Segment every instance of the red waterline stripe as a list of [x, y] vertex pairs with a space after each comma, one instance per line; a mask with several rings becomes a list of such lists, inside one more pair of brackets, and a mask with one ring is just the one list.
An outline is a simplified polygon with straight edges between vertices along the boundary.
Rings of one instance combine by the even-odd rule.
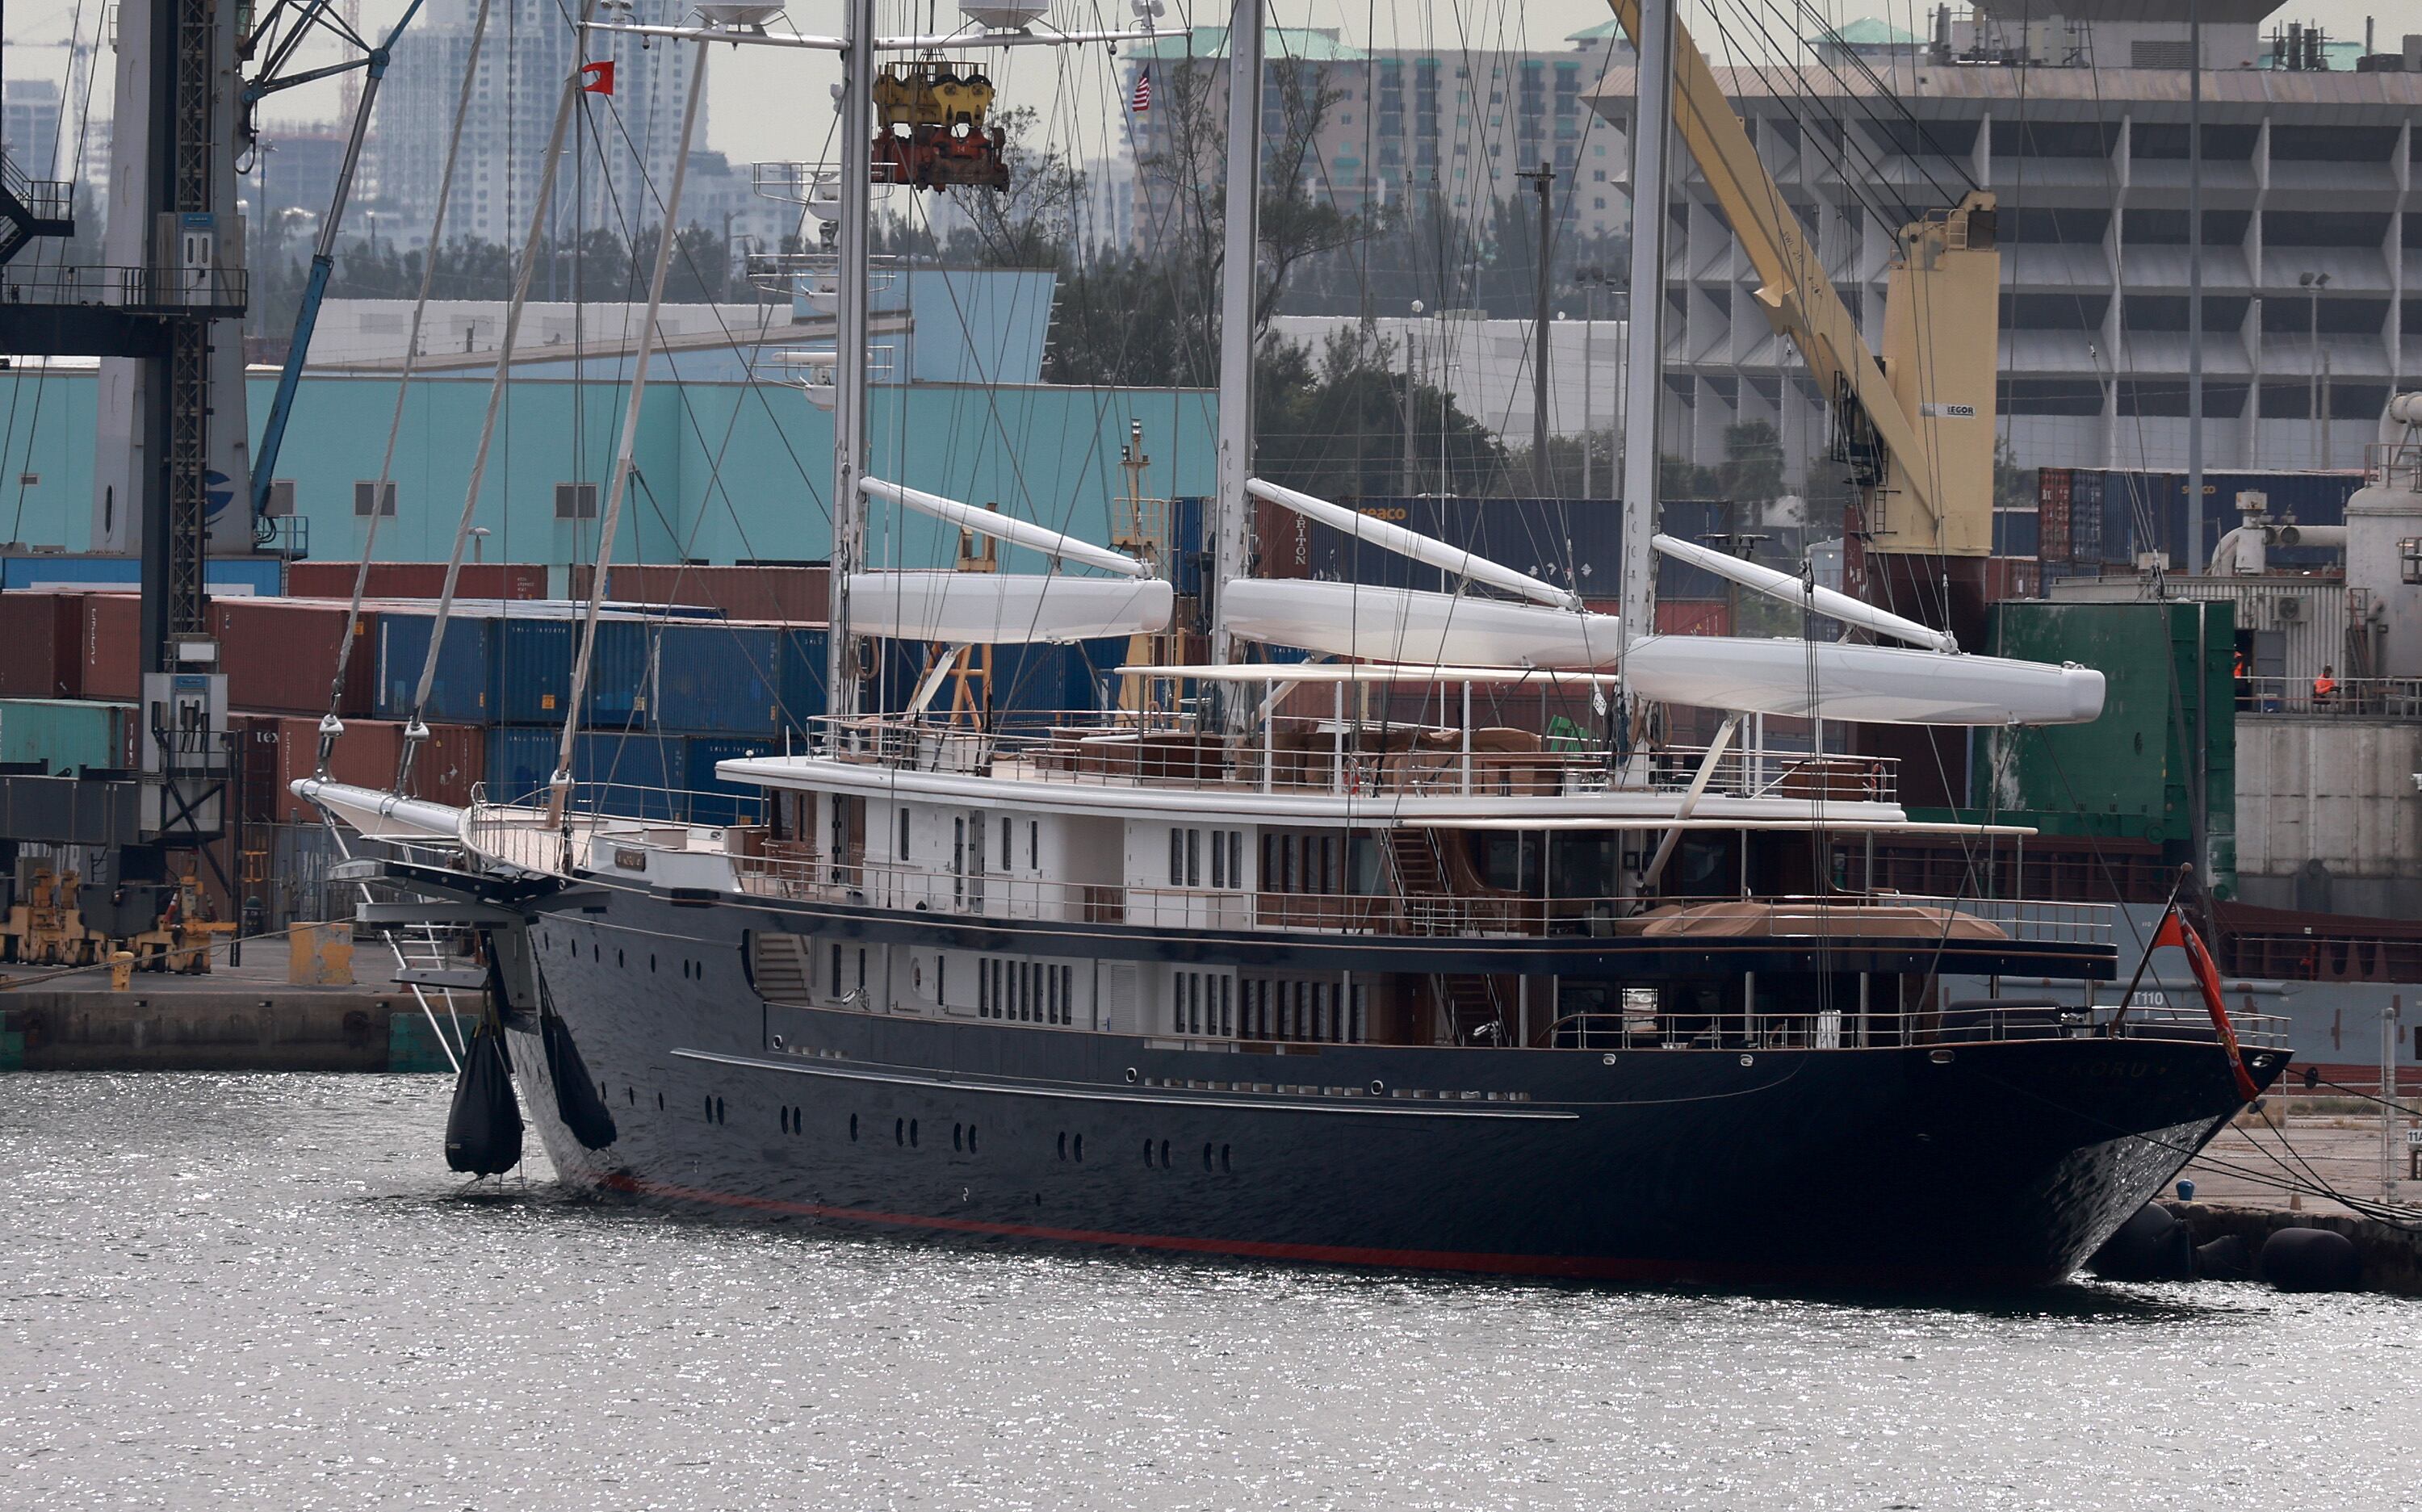
[[1388, 1268], [1423, 1269], [1651, 1284], [1793, 1284], [1840, 1286], [1980, 1284], [2005, 1286], [2040, 1284], [2038, 1273], [2013, 1268], [1954, 1271], [1921, 1268], [1774, 1268], [1725, 1263], [1677, 1263], [1610, 1257], [1412, 1250], [1162, 1236], [906, 1214], [725, 1192], [659, 1182], [618, 1172], [600, 1178], [600, 1185], [616, 1192], [705, 1204], [781, 1216], [824, 1218], [922, 1230], [1305, 1263]]

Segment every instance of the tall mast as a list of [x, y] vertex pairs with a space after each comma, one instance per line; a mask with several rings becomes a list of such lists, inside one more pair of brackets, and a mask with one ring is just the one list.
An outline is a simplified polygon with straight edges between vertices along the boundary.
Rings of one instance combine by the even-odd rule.
[[1640, 0], [1635, 101], [1631, 135], [1632, 220], [1626, 339], [1621, 593], [1619, 638], [1624, 651], [1654, 628], [1654, 555], [1650, 543], [1657, 529], [1658, 448], [1666, 230], [1676, 0]]
[[[1230, 661], [1234, 646], [1218, 618], [1219, 586], [1249, 571], [1250, 504], [1244, 488], [1251, 469], [1252, 339], [1258, 201], [1257, 189], [1264, 47], [1262, 0], [1232, 0], [1228, 39], [1226, 168], [1219, 386], [1217, 492], [1208, 531], [1214, 569], [1208, 580], [1213, 597], [1212, 662]], [[1250, 700], [1232, 700], [1231, 717], [1239, 717]]]
[[2203, 431], [2202, 418], [2204, 386], [2200, 182], [2202, 167], [2201, 118], [2202, 53], [2199, 0], [2189, 0], [2190, 77], [2188, 214], [2189, 221], [2188, 451], [2188, 530], [2182, 565], [2188, 573], [2202, 573], [2206, 564], [2202, 544], [2205, 526]]
[[868, 276], [876, 18], [875, 0], [848, 0], [842, 65], [836, 330], [834, 472], [830, 501], [832, 542], [829, 565], [828, 715], [842, 718], [860, 712], [859, 659], [852, 627], [850, 576], [863, 569], [865, 505], [857, 491], [858, 477], [866, 470], [867, 412]]

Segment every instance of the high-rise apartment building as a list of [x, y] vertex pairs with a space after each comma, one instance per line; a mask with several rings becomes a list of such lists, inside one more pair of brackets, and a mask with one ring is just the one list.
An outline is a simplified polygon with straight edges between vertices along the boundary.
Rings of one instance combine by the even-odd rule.
[[[1288, 142], [1312, 137], [1301, 166], [1306, 191], [1351, 214], [1384, 206], [1431, 209], [1456, 222], [1485, 222], [1492, 205], [1528, 192], [1515, 175], [1549, 163], [1557, 171], [1565, 228], [1581, 235], [1620, 230], [1628, 217], [1619, 189], [1619, 141], [1592, 118], [1583, 95], [1606, 70], [1612, 49], [1628, 55], [1609, 24], [1575, 34], [1563, 53], [1446, 49], [1367, 50], [1344, 41], [1335, 30], [1271, 27], [1266, 34], [1262, 131], [1266, 165]], [[1227, 29], [1203, 25], [1124, 50], [1124, 87], [1131, 105], [1141, 75], [1152, 75], [1151, 107], [1130, 115], [1136, 162], [1138, 234], [1148, 243], [1164, 228], [1197, 177], [1215, 183], [1223, 163]]]
[[[507, 0], [493, 8], [466, 118], [446, 236], [517, 244], [526, 233], [563, 80], [585, 59], [567, 13], [543, 0]], [[663, 42], [644, 48], [637, 38], [602, 34], [593, 39], [587, 57], [614, 63], [613, 94], [583, 94], [583, 120], [567, 139], [550, 216], [551, 228], [567, 240], [585, 228], [628, 235], [657, 224], [662, 197], [669, 188], [694, 55]], [[400, 42], [376, 112], [374, 158], [382, 232], [406, 247], [425, 241], [434, 212], [462, 79], [469, 62], [473, 7], [465, 0], [438, 0]], [[687, 0], [632, 0], [630, 19], [643, 24], [680, 24], [689, 19]], [[704, 142], [706, 105], [701, 102], [698, 140]]]
[[[1718, 68], [1715, 74], [1874, 348], [1882, 346], [1885, 276], [1899, 226], [1975, 185], [1998, 196], [2002, 262], [2001, 436], [2021, 465], [2183, 467], [2188, 439], [2190, 0], [2143, 0], [2117, 12], [2096, 0], [2027, 6], [1934, 10], [1923, 45], [1811, 42], [1814, 60], [1800, 68]], [[2390, 395], [2422, 376], [2422, 38], [2356, 72], [2342, 47], [2273, 45], [2266, 0], [2225, 8], [2207, 0], [2203, 31], [2201, 200], [2204, 458], [2214, 469], [2357, 466]], [[1754, 418], [1777, 425], [1793, 475], [1826, 449], [1826, 408], [1793, 348], [1774, 335], [1754, 297], [1757, 280], [1698, 172], [1679, 150], [1667, 265], [1663, 447], [1703, 463], [1719, 459], [1725, 426]], [[1635, 82], [1627, 59], [1587, 93], [1615, 134], [1627, 132]], [[1628, 194], [1628, 147], [1612, 150]]]
[[9, 161], [30, 179], [50, 179], [56, 176], [53, 167], [58, 157], [63, 109], [59, 87], [49, 79], [12, 78], [0, 85], [0, 111], [5, 117], [5, 126], [0, 128]]

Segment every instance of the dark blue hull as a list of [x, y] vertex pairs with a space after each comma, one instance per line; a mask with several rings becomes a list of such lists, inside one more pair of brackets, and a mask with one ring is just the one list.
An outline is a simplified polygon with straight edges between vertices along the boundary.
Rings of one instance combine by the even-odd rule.
[[[567, 1182], [658, 1201], [817, 1221], [1013, 1240], [1120, 1245], [1302, 1261], [1659, 1282], [1838, 1285], [2041, 1284], [2064, 1278], [2241, 1106], [2226, 1061], [2213, 1045], [2076, 1038], [1866, 1049], [1488, 1049], [1327, 1044], [1213, 1047], [1136, 1035], [769, 1004], [747, 979], [742, 932], [765, 921], [748, 906], [619, 892], [543, 905], [521, 937], [590, 1084], [612, 1117], [610, 1136], [574, 1137], [527, 1001], [508, 1018], [515, 1064], [549, 1155]], [[496, 932], [509, 974], [518, 939]]]

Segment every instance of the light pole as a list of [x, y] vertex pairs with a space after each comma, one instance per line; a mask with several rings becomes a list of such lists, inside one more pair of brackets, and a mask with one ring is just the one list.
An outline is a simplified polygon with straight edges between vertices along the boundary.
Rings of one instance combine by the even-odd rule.
[[[1418, 492], [1416, 473], [1416, 436], [1417, 433], [1416, 388], [1415, 328], [1412, 321], [1408, 321], [1405, 329], [1405, 347], [1404, 434], [1401, 487], [1404, 494], [1409, 496]], [[1424, 309], [1423, 301], [1415, 298], [1410, 305], [1411, 315], [1417, 320]]]
[[2308, 404], [2313, 422], [2313, 463], [2317, 468], [2325, 466], [2327, 418], [2324, 402], [2323, 360], [2318, 338], [2318, 307], [2320, 292], [2331, 281], [2327, 273], [2308, 272], [2300, 276], [2299, 285], [2308, 291], [2308, 340], [2310, 347]]
[[1605, 270], [1595, 264], [1579, 269], [1576, 277], [1583, 291], [1585, 299], [1583, 384], [1581, 429], [1582, 438], [1582, 498], [1594, 498], [1595, 409], [1594, 404], [1594, 338], [1599, 291], [1607, 282]]

